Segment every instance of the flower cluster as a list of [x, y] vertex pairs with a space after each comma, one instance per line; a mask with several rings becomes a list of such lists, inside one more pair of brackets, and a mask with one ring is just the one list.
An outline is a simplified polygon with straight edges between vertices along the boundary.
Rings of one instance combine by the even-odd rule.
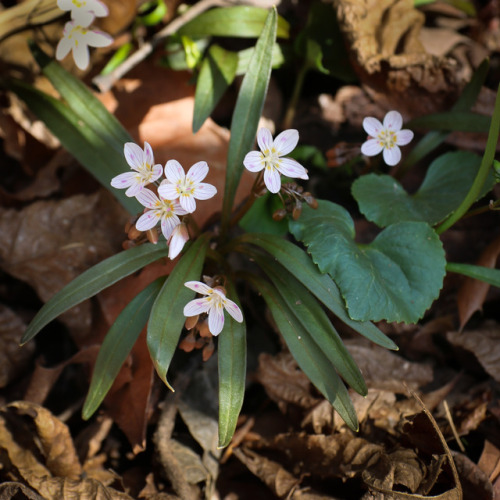
[[[214, 186], [202, 182], [208, 173], [209, 168], [206, 162], [202, 161], [193, 165], [186, 174], [180, 163], [173, 159], [167, 162], [164, 169], [161, 164], [155, 164], [153, 152], [151, 147], [146, 141], [143, 150], [135, 143], [125, 143], [124, 148], [124, 156], [132, 171], [123, 173], [115, 177], [110, 181], [112, 186], [119, 189], [126, 189], [125, 194], [130, 197], [135, 197], [145, 208], [145, 212], [140, 216], [135, 225], [136, 231], [145, 232], [152, 230], [160, 222], [161, 231], [169, 246], [169, 258], [174, 259], [180, 252], [189, 238], [187, 226], [180, 217], [190, 214], [196, 210], [196, 199], [205, 200], [213, 197], [217, 191]], [[156, 192], [145, 187], [152, 184], [156, 186]], [[163, 172], [166, 178], [160, 182]], [[151, 239], [156, 243], [157, 239]]]
[[57, 0], [58, 7], [62, 10], [71, 12], [71, 21], [67, 22], [63, 30], [63, 36], [57, 45], [56, 54], [56, 60], [63, 60], [71, 50], [74, 60], [78, 68], [82, 70], [86, 69], [89, 63], [89, 46], [96, 47], [105, 47], [111, 44], [113, 40], [112, 37], [102, 31], [90, 29], [90, 26], [96, 17], [103, 17], [107, 16], [109, 12], [107, 6], [99, 0]]

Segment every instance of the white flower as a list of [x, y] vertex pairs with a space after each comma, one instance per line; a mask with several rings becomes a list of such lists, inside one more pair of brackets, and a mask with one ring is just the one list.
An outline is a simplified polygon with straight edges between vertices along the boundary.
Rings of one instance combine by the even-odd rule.
[[64, 11], [71, 11], [71, 18], [83, 27], [88, 27], [93, 21], [95, 17], [104, 17], [108, 15], [109, 11], [107, 6], [99, 0], [57, 0], [57, 4], [60, 9]]
[[361, 152], [367, 156], [374, 156], [383, 151], [383, 158], [386, 164], [390, 166], [396, 165], [401, 160], [401, 152], [399, 146], [403, 146], [408, 144], [412, 140], [414, 135], [412, 131], [408, 129], [401, 130], [403, 121], [400, 113], [396, 111], [389, 111], [384, 118], [383, 124], [375, 118], [371, 117], [364, 118], [363, 123], [363, 128], [371, 137], [361, 145]]
[[129, 142], [124, 145], [124, 153], [127, 163], [135, 172], [127, 172], [114, 177], [111, 181], [112, 186], [119, 189], [128, 188], [125, 194], [130, 197], [136, 196], [143, 189], [145, 185], [152, 183], [162, 176], [163, 169], [161, 164], [154, 164], [154, 158], [152, 149], [148, 142], [144, 142], [144, 151], [136, 144]]
[[185, 215], [188, 213], [175, 201], [167, 200], [157, 196], [150, 189], [143, 189], [137, 193], [136, 198], [142, 205], [150, 209], [143, 214], [136, 222], [136, 228], [140, 231], [146, 231], [153, 228], [161, 220], [161, 230], [167, 242], [172, 235], [174, 228], [180, 224], [180, 220], [178, 215]]
[[177, 257], [182, 250], [185, 244], [189, 240], [189, 236], [186, 224], [184, 223], [179, 223], [174, 229], [168, 242], [169, 247], [168, 258], [172, 260]]
[[66, 23], [63, 32], [63, 37], [58, 43], [56, 51], [56, 59], [61, 60], [66, 57], [69, 52], [72, 51], [74, 60], [78, 68], [82, 70], [86, 69], [89, 63], [89, 46], [96, 47], [105, 47], [111, 44], [113, 40], [112, 37], [105, 33], [97, 30], [92, 30], [77, 23], [78, 22], [74, 20]]
[[206, 162], [202, 161], [194, 164], [185, 175], [184, 169], [177, 160], [169, 160], [165, 166], [165, 176], [169, 182], [161, 185], [158, 191], [160, 195], [166, 199], [173, 200], [178, 199], [181, 206], [189, 213], [195, 212], [196, 206], [195, 199], [204, 200], [211, 198], [218, 192], [213, 185], [201, 182], [207, 175], [209, 168]]
[[269, 191], [273, 193], [279, 192], [281, 187], [281, 181], [280, 174], [293, 178], [308, 179], [307, 170], [300, 164], [296, 161], [290, 158], [283, 158], [281, 157], [291, 152], [297, 145], [299, 137], [298, 131], [293, 129], [286, 130], [282, 132], [273, 140], [271, 132], [265, 128], [261, 128], [257, 134], [257, 141], [261, 152], [255, 151], [249, 152], [245, 157], [243, 162], [245, 167], [252, 172], [258, 172], [264, 169], [264, 181]]
[[183, 314], [187, 317], [195, 316], [202, 313], [208, 313], [208, 323], [209, 329], [213, 336], [217, 336], [222, 330], [224, 326], [224, 308], [238, 322], [243, 322], [243, 316], [239, 307], [232, 301], [226, 298], [224, 290], [220, 287], [212, 288], [201, 282], [195, 281], [185, 282], [184, 285], [202, 295], [207, 295], [203, 298], [198, 298], [191, 301], [184, 307]]

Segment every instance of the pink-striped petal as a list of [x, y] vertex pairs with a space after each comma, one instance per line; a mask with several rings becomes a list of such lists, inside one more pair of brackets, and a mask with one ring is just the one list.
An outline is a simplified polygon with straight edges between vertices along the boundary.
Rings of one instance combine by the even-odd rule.
[[176, 185], [169, 183], [162, 183], [158, 188], [158, 193], [163, 199], [170, 200], [176, 200], [179, 196], [179, 194], [177, 190]]
[[179, 199], [179, 202], [181, 206], [187, 213], [191, 213], [195, 211], [196, 209], [196, 203], [194, 197], [191, 195], [182, 194]]
[[213, 185], [206, 183], [200, 183], [196, 188], [194, 194], [195, 199], [204, 200], [212, 198], [217, 193], [217, 189]]
[[139, 192], [136, 195], [137, 200], [144, 206], [148, 208], [155, 209], [159, 207], [161, 203], [158, 197], [149, 189], [144, 189]]
[[136, 175], [136, 179], [134, 183], [126, 190], [125, 195], [129, 197], [137, 197], [138, 194], [144, 189], [144, 185], [142, 181], [141, 180], [137, 178], [138, 176]]
[[169, 242], [169, 247], [168, 258], [172, 260], [177, 257], [182, 250], [185, 244], [189, 240], [189, 236], [186, 224], [182, 223], [175, 227]]
[[146, 231], [153, 228], [159, 221], [161, 216], [161, 212], [157, 210], [152, 210], [145, 213], [137, 220], [136, 224], [136, 228], [140, 231]]
[[401, 152], [398, 146], [394, 146], [393, 148], [384, 148], [383, 155], [384, 160], [387, 165], [391, 166], [395, 166], [401, 159]]
[[206, 295], [213, 293], [213, 289], [204, 283], [203, 282], [195, 281], [189, 281], [185, 283], [184, 282], [184, 286], [198, 293]]
[[152, 170], [153, 174], [150, 181], [150, 182], [154, 182], [155, 181], [161, 177], [163, 173], [163, 168], [161, 164], [157, 164], [152, 167]]
[[138, 171], [142, 168], [143, 162], [144, 151], [137, 144], [130, 142], [124, 144], [124, 155], [127, 162], [129, 166], [133, 169]]
[[77, 67], [81, 70], [83, 70], [87, 68], [89, 64], [89, 54], [88, 45], [81, 42], [73, 46], [73, 58]]
[[271, 132], [266, 128], [260, 128], [257, 134], [257, 140], [259, 147], [263, 153], [267, 154], [273, 146], [273, 140]]
[[247, 153], [243, 161], [243, 163], [246, 169], [252, 172], [259, 172], [264, 168], [265, 164], [263, 160], [263, 156], [261, 152], [255, 151]]
[[118, 189], [123, 189], [129, 187], [135, 183], [136, 183], [136, 173], [132, 172], [126, 172], [114, 177], [111, 181], [111, 186]]
[[189, 317], [196, 316], [199, 314], [207, 312], [210, 308], [211, 304], [209, 298], [198, 298], [187, 303], [184, 308], [183, 312], [184, 316]]
[[55, 56], [57, 60], [61, 60], [65, 58], [71, 50], [72, 48], [72, 43], [68, 38], [62, 37], [58, 43]]
[[209, 331], [215, 336], [219, 335], [222, 330], [224, 326], [224, 313], [222, 307], [212, 307], [210, 310], [208, 320]]
[[368, 140], [362, 144], [361, 149], [362, 154], [366, 155], [367, 156], [374, 156], [378, 154], [384, 149], [379, 140], [375, 139], [370, 139]]
[[367, 134], [373, 137], [375, 137], [379, 134], [383, 127], [382, 123], [377, 119], [372, 117], [366, 117], [363, 121], [363, 127]]
[[403, 122], [402, 116], [399, 112], [395, 111], [390, 111], [385, 115], [383, 123], [384, 128], [396, 132], [400, 130], [402, 126]]
[[297, 130], [293, 129], [289, 129], [280, 133], [274, 140], [274, 147], [276, 151], [279, 156], [283, 156], [291, 152], [296, 147], [299, 140], [299, 134]]
[[88, 30], [84, 36], [84, 41], [88, 46], [97, 47], [104, 47], [108, 46], [113, 42], [113, 38], [106, 33], [98, 30]]
[[241, 310], [236, 303], [235, 303], [229, 299], [226, 298], [224, 301], [224, 306], [225, 308], [232, 317], [238, 322], [243, 322], [243, 316]]
[[397, 132], [396, 144], [399, 146], [403, 146], [408, 144], [413, 139], [414, 135], [413, 131], [412, 131], [408, 129], [404, 129]]
[[71, 15], [72, 19], [79, 25], [83, 27], [88, 27], [94, 21], [95, 15], [92, 11], [86, 10], [82, 8], [72, 9]]
[[169, 160], [165, 166], [165, 176], [167, 180], [174, 184], [181, 180], [185, 179], [185, 173], [183, 168], [179, 162], [175, 160]]
[[294, 160], [290, 158], [280, 158], [276, 167], [280, 173], [286, 176], [291, 178], [295, 178], [308, 179], [307, 171], [301, 164]]
[[161, 229], [162, 233], [167, 241], [171, 236], [174, 229], [180, 222], [179, 218], [175, 214], [171, 214], [167, 215], [163, 214], [161, 218]]
[[186, 176], [191, 181], [196, 183], [201, 182], [205, 178], [208, 173], [209, 169], [208, 164], [204, 161], [200, 161], [191, 166]]
[[144, 146], [143, 159], [146, 164], [150, 166], [154, 166], [154, 156], [153, 151], [149, 143], [148, 142], [144, 142]]
[[281, 177], [277, 169], [273, 167], [269, 168], [266, 168], [264, 172], [264, 181], [267, 188], [271, 193], [278, 193], [281, 188]]

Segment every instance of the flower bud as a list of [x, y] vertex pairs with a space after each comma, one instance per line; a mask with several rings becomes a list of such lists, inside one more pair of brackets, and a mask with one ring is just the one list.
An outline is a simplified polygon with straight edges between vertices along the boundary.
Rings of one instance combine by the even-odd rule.
[[285, 217], [287, 213], [286, 209], [282, 208], [277, 210], [273, 213], [272, 218], [276, 221], [281, 221]]
[[199, 316], [200, 315], [196, 315], [196, 316], [187, 317], [185, 323], [185, 328], [188, 330], [190, 330], [194, 328], [198, 322]]
[[293, 208], [292, 215], [293, 220], [297, 220], [300, 216], [302, 211], [302, 203], [299, 201], [297, 201], [295, 207]]
[[130, 226], [127, 232], [127, 235], [130, 240], [134, 240], [140, 237], [142, 233], [142, 232], [138, 230], [135, 226], [136, 225], [131, 225], [133, 226]]
[[154, 228], [147, 230], [146, 233], [148, 241], [149, 241], [154, 244], [157, 244], [158, 240], [158, 231]]

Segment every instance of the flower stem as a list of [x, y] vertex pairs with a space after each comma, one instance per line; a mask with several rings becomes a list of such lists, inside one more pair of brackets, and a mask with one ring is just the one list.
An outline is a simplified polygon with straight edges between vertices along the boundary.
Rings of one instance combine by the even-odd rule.
[[297, 105], [302, 89], [304, 82], [305, 77], [307, 73], [310, 68], [306, 62], [302, 67], [297, 76], [294, 87], [282, 125], [282, 129], [285, 130], [292, 128], [293, 123], [296, 111]]
[[499, 86], [496, 98], [494, 110], [492, 117], [485, 150], [478, 173], [468, 193], [462, 202], [456, 210], [436, 228], [437, 234], [441, 234], [452, 226], [468, 211], [471, 206], [478, 198], [490, 171], [496, 150], [496, 146], [500, 132], [500, 84]]

